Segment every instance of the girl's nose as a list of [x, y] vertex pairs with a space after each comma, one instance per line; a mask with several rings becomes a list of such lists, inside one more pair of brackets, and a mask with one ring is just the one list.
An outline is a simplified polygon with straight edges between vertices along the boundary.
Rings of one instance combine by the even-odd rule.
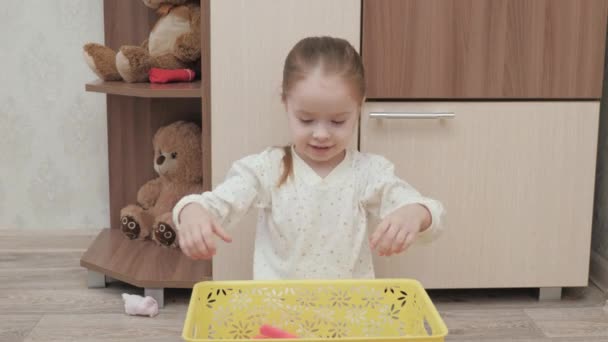
[[321, 140], [329, 138], [329, 133], [327, 129], [324, 125], [317, 125], [314, 130], [313, 133], [313, 138]]

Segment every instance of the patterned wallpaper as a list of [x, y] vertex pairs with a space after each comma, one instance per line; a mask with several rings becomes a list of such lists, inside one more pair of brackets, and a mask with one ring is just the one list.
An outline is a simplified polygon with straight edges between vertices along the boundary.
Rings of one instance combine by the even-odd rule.
[[108, 225], [108, 184], [105, 98], [103, 94], [84, 92], [84, 84], [96, 78], [83, 61], [81, 46], [88, 41], [103, 42], [103, 0], [22, 0], [16, 1], [4, 1], [0, 7], [0, 22], [3, 28], [0, 32], [0, 64], [3, 68], [0, 86], [0, 183], [0, 227], [21, 229], [40, 228], [48, 229], [79, 228], [98, 229]]

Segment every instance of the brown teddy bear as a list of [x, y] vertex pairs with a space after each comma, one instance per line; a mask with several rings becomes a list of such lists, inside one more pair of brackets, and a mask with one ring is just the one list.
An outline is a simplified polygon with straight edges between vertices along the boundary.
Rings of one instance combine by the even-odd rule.
[[139, 82], [147, 82], [150, 68], [171, 69], [191, 69], [200, 74], [200, 57], [201, 53], [200, 42], [200, 1], [182, 0], [142, 0], [145, 5], [156, 10], [160, 17], [152, 29], [147, 40], [139, 46], [122, 46], [118, 53], [106, 46], [94, 43], [85, 44], [83, 53], [85, 60], [91, 69], [104, 81], [116, 81], [123, 80], [130, 83]]
[[176, 203], [184, 196], [195, 193], [202, 193], [203, 188], [202, 181], [201, 128], [196, 124], [183, 121], [178, 121], [160, 128], [156, 133], [153, 139], [154, 155], [154, 168], [159, 177], [149, 181], [140, 188], [137, 195], [137, 204], [131, 204], [121, 210], [121, 229], [124, 234], [131, 239], [151, 239], [165, 246], [172, 247], [178, 247], [177, 233], [172, 218], [172, 210]]

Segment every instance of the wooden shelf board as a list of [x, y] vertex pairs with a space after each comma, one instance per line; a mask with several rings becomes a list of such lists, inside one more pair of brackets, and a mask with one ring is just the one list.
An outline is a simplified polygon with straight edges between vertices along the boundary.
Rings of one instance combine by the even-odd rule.
[[96, 80], [86, 84], [85, 89], [87, 91], [104, 93], [108, 94], [149, 98], [201, 98], [201, 81], [189, 82], [182, 82], [162, 84], [150, 83], [128, 83], [120, 81], [115, 81], [105, 82], [101, 80]]
[[88, 269], [99, 272], [121, 281], [143, 288], [192, 288], [197, 282], [211, 280], [212, 261], [195, 261], [188, 258], [179, 249], [162, 247], [152, 241], [130, 240], [118, 229], [105, 228], [101, 231], [95, 240], [81, 258], [80, 265]]

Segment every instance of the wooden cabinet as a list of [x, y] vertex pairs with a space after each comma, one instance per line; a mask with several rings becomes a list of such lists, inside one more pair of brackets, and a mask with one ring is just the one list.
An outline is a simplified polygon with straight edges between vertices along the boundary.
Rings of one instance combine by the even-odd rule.
[[428, 98], [433, 99], [458, 99], [462, 98], [485, 99], [559, 99], [563, 98], [596, 99], [601, 97], [608, 1], [604, 0], [363, 0], [362, 52], [368, 79], [368, 99]]
[[[398, 174], [425, 194], [441, 200], [447, 209], [445, 234], [430, 245], [418, 244], [403, 256], [376, 259], [377, 277], [412, 277], [420, 280], [426, 287], [441, 288], [586, 286], [588, 271], [599, 103], [595, 101], [574, 102], [379, 102], [366, 104], [362, 116], [361, 146], [365, 151], [382, 154], [394, 162]], [[411, 118], [371, 118], [388, 113], [397, 116], [406, 112], [424, 116], [436, 112], [453, 113], [453, 118], [435, 119]]]
[[[361, 121], [360, 150], [384, 155], [394, 162], [399, 175], [423, 192], [442, 201], [446, 207], [446, 234], [432, 245], [418, 245], [404, 256], [376, 259], [378, 277], [411, 277], [419, 279], [429, 288], [519, 287], [541, 287], [541, 294], [558, 294], [545, 288], [586, 285], [588, 275], [598, 122], [604, 63], [608, 0], [362, 0], [362, 54], [368, 82], [368, 101]], [[428, 112], [454, 112], [452, 119], [378, 119], [384, 112], [394, 116], [411, 112], [429, 117]]]
[[[283, 62], [290, 48], [302, 38], [312, 35], [331, 35], [343, 37], [358, 48], [360, 37], [360, 1], [354, 0], [327, 1], [323, 0], [307, 1], [296, 0], [232, 1], [217, 0], [211, 2], [210, 14], [211, 20], [211, 124], [212, 168], [213, 188], [223, 180], [232, 163], [250, 153], [257, 153], [269, 146], [289, 143], [286, 114], [280, 99]], [[232, 232], [233, 240], [231, 244], [221, 244], [213, 263], [213, 280], [240, 279], [251, 279], [256, 214], [253, 210]]]

